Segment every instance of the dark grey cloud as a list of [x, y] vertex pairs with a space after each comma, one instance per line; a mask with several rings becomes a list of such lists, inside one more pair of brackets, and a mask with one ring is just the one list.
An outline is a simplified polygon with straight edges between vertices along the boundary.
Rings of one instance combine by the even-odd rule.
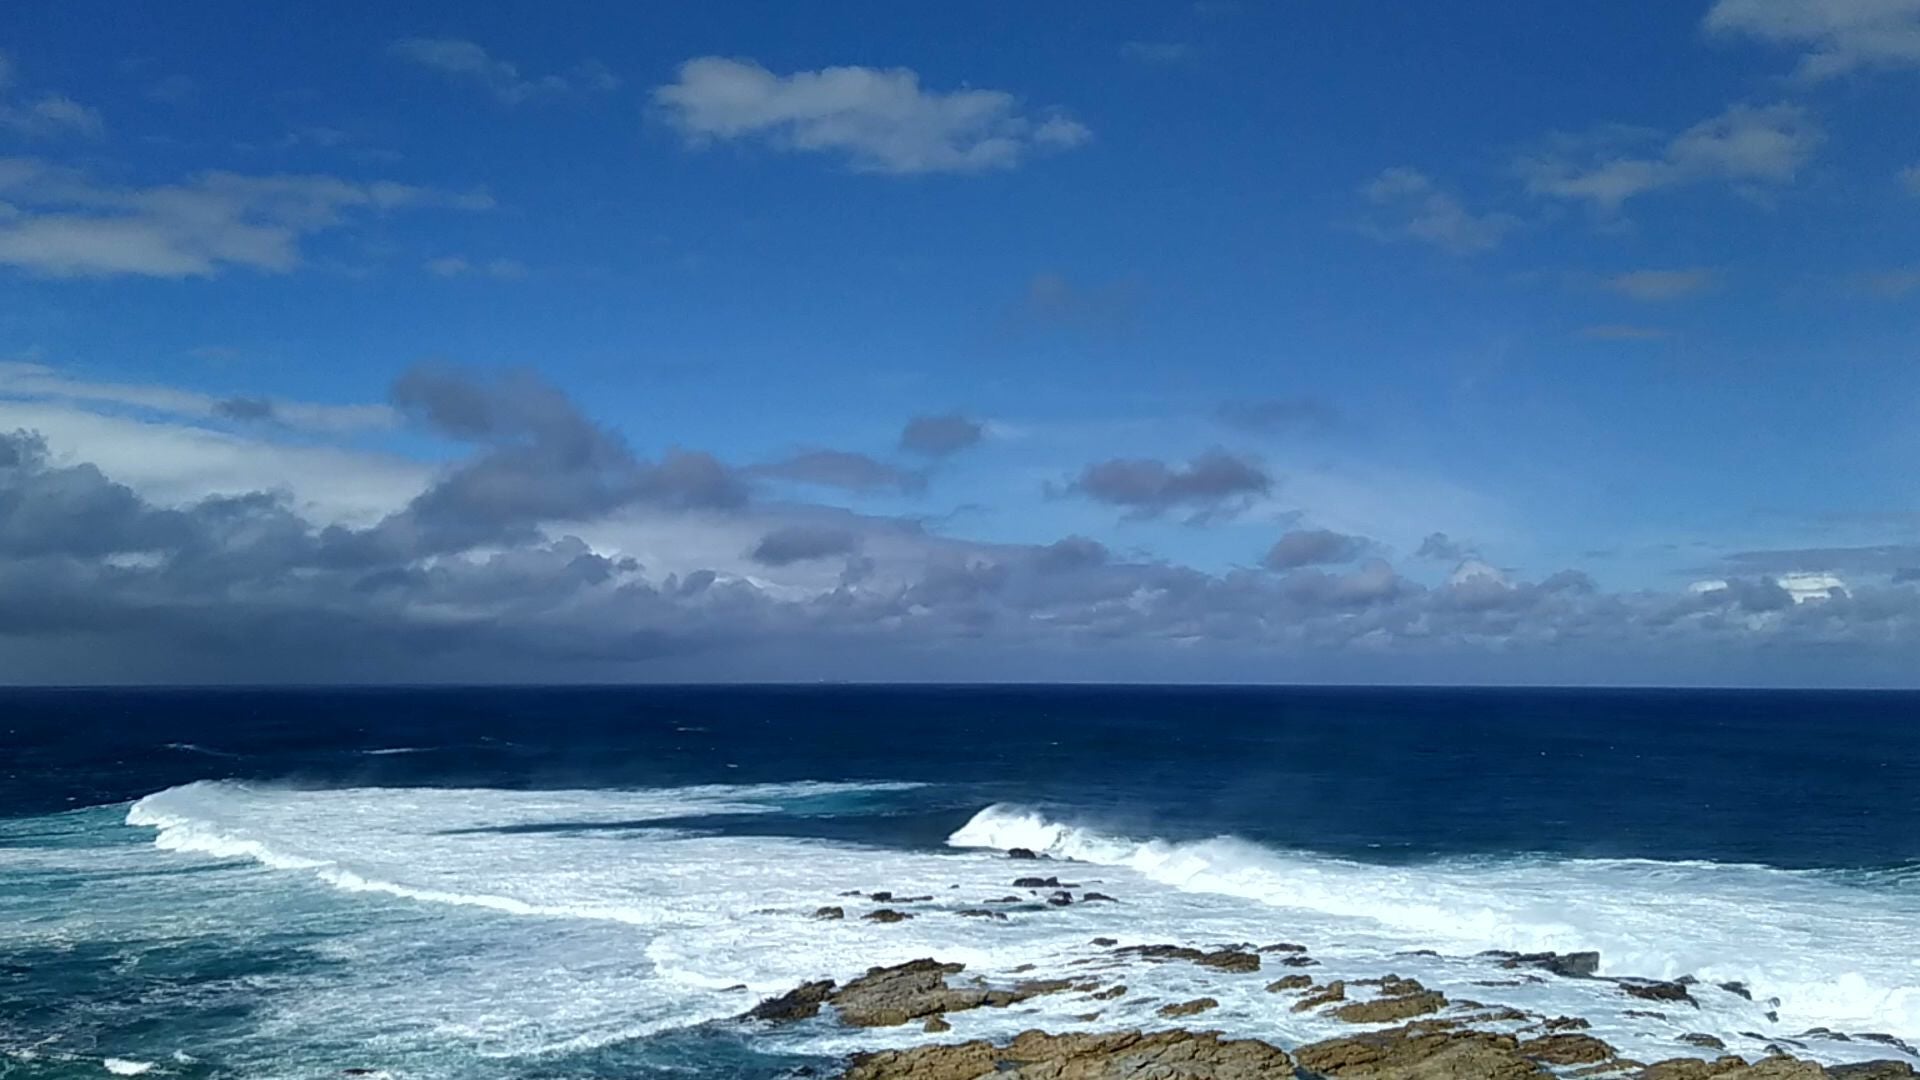
[[1309, 566], [1346, 563], [1354, 561], [1374, 548], [1374, 542], [1365, 537], [1343, 534], [1325, 529], [1288, 531], [1270, 548], [1263, 560], [1263, 565], [1272, 570], [1286, 570]]
[[1202, 454], [1183, 466], [1155, 459], [1112, 459], [1087, 466], [1067, 490], [1103, 503], [1124, 508], [1134, 517], [1151, 518], [1178, 510], [1188, 511], [1191, 524], [1238, 511], [1249, 499], [1271, 492], [1275, 481], [1258, 461], [1215, 449]]
[[1034, 551], [1032, 562], [1035, 568], [1044, 573], [1064, 573], [1091, 567], [1102, 566], [1108, 562], [1111, 554], [1106, 546], [1094, 540], [1077, 535], [1067, 537]]
[[851, 529], [814, 525], [792, 525], [779, 528], [763, 536], [749, 554], [752, 560], [765, 566], [782, 567], [798, 562], [852, 554], [860, 548], [860, 539]]
[[902, 450], [931, 457], [945, 457], [978, 444], [984, 438], [985, 426], [980, 422], [956, 413], [914, 416], [903, 428], [899, 441]]
[[1217, 420], [1229, 426], [1256, 433], [1272, 433], [1325, 430], [1336, 426], [1340, 419], [1338, 410], [1322, 399], [1310, 397], [1247, 399], [1231, 401], [1220, 406], [1216, 413]]
[[1414, 553], [1416, 558], [1447, 562], [1457, 562], [1473, 556], [1472, 549], [1452, 539], [1445, 532], [1435, 532], [1427, 535]]
[[924, 490], [927, 480], [923, 473], [898, 467], [861, 453], [829, 449], [806, 449], [781, 461], [750, 467], [752, 475], [808, 484], [831, 487], [858, 493], [872, 493], [890, 491], [914, 493]]

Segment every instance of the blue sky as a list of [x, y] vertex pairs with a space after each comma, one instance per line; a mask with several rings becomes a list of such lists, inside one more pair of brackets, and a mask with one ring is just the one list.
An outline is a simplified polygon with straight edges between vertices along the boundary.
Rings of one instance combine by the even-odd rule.
[[[1040, 11], [1029, 5], [483, 5], [13, 4], [0, 11], [0, 427], [25, 432], [0, 503], [0, 552], [53, 610], [99, 609], [84, 627], [0, 619], [0, 678], [151, 679], [161, 654], [194, 679], [464, 677], [502, 672], [487, 650], [585, 632], [594, 648], [505, 671], [531, 678], [1002, 677], [1336, 678], [1354, 680], [1911, 682], [1920, 537], [1913, 482], [1920, 400], [1913, 350], [1920, 290], [1920, 0], [1706, 0], [1598, 5], [1127, 3]], [[326, 532], [396, 535], [447, 489], [512, 460], [539, 506], [466, 503], [460, 539], [396, 548], [345, 576]], [[313, 664], [300, 613], [412, 635], [463, 627], [444, 665]], [[252, 493], [307, 547], [265, 558], [251, 534], [203, 535], [208, 499]], [[1098, 545], [1099, 588], [1025, 583], [1029, 560], [1067, 536]], [[550, 559], [567, 539], [613, 568], [594, 580], [499, 579], [506, 556]], [[470, 573], [461, 593], [383, 594], [365, 583]], [[902, 443], [914, 417], [942, 418], [952, 439], [929, 454]], [[801, 559], [753, 558], [781, 529], [812, 530]], [[50, 520], [112, 540], [62, 548], [33, 533]], [[214, 549], [224, 569], [187, 590], [187, 553]], [[928, 599], [954, 571], [975, 582], [959, 599]], [[562, 430], [605, 435], [585, 465]], [[672, 594], [702, 573], [731, 599]], [[719, 487], [675, 488], [693, 459]], [[271, 662], [230, 648], [271, 638]]]

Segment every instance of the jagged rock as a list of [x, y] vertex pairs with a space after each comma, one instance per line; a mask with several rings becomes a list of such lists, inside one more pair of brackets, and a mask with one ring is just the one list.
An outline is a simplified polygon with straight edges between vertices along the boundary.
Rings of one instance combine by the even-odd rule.
[[1344, 981], [1334, 980], [1298, 1001], [1292, 1007], [1293, 1012], [1306, 1012], [1330, 1004], [1346, 1000], [1346, 987]]
[[1033, 889], [1049, 888], [1053, 889], [1077, 887], [1069, 885], [1064, 886], [1055, 875], [1043, 878], [1039, 877], [1023, 877], [1015, 879], [1012, 883], [1013, 887]]
[[867, 913], [862, 916], [863, 920], [886, 924], [897, 923], [912, 919], [914, 915], [887, 908], [881, 908]]
[[1574, 1033], [1562, 1033], [1544, 1036], [1524, 1041], [1519, 1044], [1518, 1051], [1524, 1057], [1556, 1066], [1588, 1064], [1609, 1060], [1615, 1057], [1615, 1051], [1610, 1045], [1589, 1035]]
[[1033, 980], [1020, 983], [1011, 989], [992, 989], [981, 987], [951, 988], [945, 978], [964, 969], [964, 965], [943, 963], [930, 959], [923, 959], [889, 967], [876, 967], [842, 987], [829, 998], [844, 1022], [859, 1027], [896, 1026], [932, 1015], [983, 1007], [1002, 1007], [1038, 996], [1068, 989], [1073, 985], [1069, 980]]
[[923, 1025], [923, 1031], [930, 1033], [943, 1033], [952, 1031], [952, 1026], [942, 1015], [936, 1014], [927, 1018]]
[[1743, 998], [1749, 1001], [1753, 1000], [1752, 993], [1745, 983], [1737, 981], [1730, 981], [1717, 984], [1719, 988]]
[[1281, 942], [1260, 947], [1256, 951], [1262, 953], [1303, 953], [1307, 951], [1305, 946], [1288, 942]]
[[1416, 980], [1401, 977], [1396, 974], [1389, 974], [1379, 978], [1350, 980], [1349, 985], [1373, 986], [1379, 988], [1380, 994], [1386, 997], [1406, 996], [1423, 992], [1427, 989]]
[[1082, 893], [1081, 902], [1118, 902], [1116, 898], [1097, 891], [1091, 891]]
[[1559, 1016], [1545, 1020], [1542, 1026], [1549, 1032], [1573, 1031], [1590, 1029], [1591, 1023], [1582, 1017]]
[[1442, 993], [1424, 990], [1414, 993], [1381, 997], [1366, 1001], [1350, 1002], [1331, 1010], [1331, 1015], [1347, 1023], [1377, 1023], [1402, 1021], [1438, 1012], [1449, 1003]]
[[1123, 984], [1117, 984], [1111, 987], [1091, 993], [1091, 997], [1100, 1000], [1112, 1000], [1125, 995], [1128, 991], [1128, 987]]
[[844, 918], [844, 909], [839, 906], [823, 906], [813, 911], [812, 918], [824, 920], [838, 920]]
[[965, 909], [956, 913], [962, 917], [985, 918], [1007, 922], [1008, 916], [1001, 912], [984, 909]]
[[1725, 1042], [1719, 1038], [1710, 1034], [1700, 1033], [1687, 1033], [1678, 1037], [1678, 1041], [1690, 1045], [1707, 1049], [1720, 1050], [1727, 1049]]
[[1524, 954], [1503, 952], [1483, 955], [1498, 955], [1503, 957], [1501, 967], [1509, 969], [1534, 968], [1545, 970], [1564, 977], [1591, 977], [1597, 974], [1600, 958], [1598, 952], [1587, 951], [1562, 954], [1550, 952]]
[[1303, 974], [1296, 974], [1283, 977], [1268, 984], [1266, 988], [1267, 992], [1274, 993], [1307, 989], [1313, 985], [1313, 980], [1310, 976]]
[[744, 1018], [779, 1023], [792, 1022], [817, 1016], [822, 1004], [828, 1000], [835, 985], [834, 980], [822, 980], [805, 983], [784, 994], [764, 1000], [746, 1013]]
[[1319, 966], [1319, 961], [1303, 954], [1285, 955], [1280, 961], [1283, 966], [1292, 967], [1298, 967]]
[[1542, 1066], [1518, 1054], [1518, 1041], [1510, 1036], [1467, 1030], [1441, 1030], [1420, 1023], [1316, 1043], [1296, 1050], [1295, 1059], [1305, 1070], [1337, 1080], [1532, 1080], [1549, 1076]]
[[872, 901], [884, 903], [892, 901], [894, 897], [893, 893], [889, 891], [877, 891], [867, 895]]
[[1827, 1071], [1832, 1080], [1908, 1080], [1919, 1075], [1909, 1063], [1889, 1060], [1879, 1060], [1828, 1066]]
[[1016, 847], [1008, 850], [1007, 854], [1009, 858], [1021, 860], [1035, 860], [1039, 858], [1038, 854], [1030, 849], [1020, 847]]
[[1165, 1032], [1051, 1035], [1030, 1030], [1002, 1048], [985, 1041], [856, 1055], [843, 1080], [976, 1080], [982, 1076], [1002, 1080], [1226, 1080], [1262, 1080], [1293, 1076], [1292, 1062], [1284, 1051], [1257, 1040], [1223, 1040], [1217, 1033]]
[[1698, 1008], [1698, 1003], [1691, 995], [1686, 985], [1677, 982], [1665, 981], [1622, 981], [1617, 983], [1622, 991], [1630, 996], [1651, 1001], [1681, 1001]]
[[1052, 906], [1067, 906], [1073, 903], [1072, 894], [1064, 890], [1055, 892], [1046, 898], [1046, 902]]
[[1262, 965], [1259, 954], [1228, 948], [1205, 951], [1195, 948], [1170, 945], [1141, 945], [1117, 949], [1118, 954], [1135, 956], [1154, 961], [1181, 960], [1227, 972], [1242, 973], [1258, 971]]
[[1218, 1007], [1218, 1001], [1210, 996], [1184, 1002], [1165, 1005], [1157, 1010], [1157, 1015], [1167, 1018], [1177, 1018], [1195, 1015]]

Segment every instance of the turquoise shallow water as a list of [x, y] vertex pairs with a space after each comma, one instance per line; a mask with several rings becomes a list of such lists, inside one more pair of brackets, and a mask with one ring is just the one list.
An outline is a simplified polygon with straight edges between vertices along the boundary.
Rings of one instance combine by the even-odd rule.
[[[324, 1077], [359, 1068], [406, 1077], [804, 1076], [854, 1050], [917, 1037], [811, 1026], [767, 1032], [728, 1019], [798, 981], [931, 954], [989, 976], [1081, 959], [1095, 935], [1139, 941], [1299, 940], [1346, 973], [1396, 970], [1460, 992], [1489, 977], [1480, 949], [1600, 949], [1605, 974], [1747, 982], [1757, 1001], [1703, 988], [1699, 1012], [1664, 1023], [1631, 1016], [1602, 983], [1563, 980], [1515, 991], [1523, 1008], [1591, 1016], [1606, 1038], [1642, 1057], [1680, 1053], [1687, 1030], [1718, 1032], [1744, 1053], [1817, 1027], [1915, 1040], [1920, 1027], [1920, 890], [1907, 845], [1920, 831], [1912, 700], [1902, 696], [1363, 694], [1357, 692], [797, 690], [19, 695], [8, 697], [0, 843], [0, 1076]], [[1007, 890], [1006, 846], [1042, 849], [1123, 903], [1017, 912], [990, 930], [956, 912]], [[1218, 994], [1214, 1026], [1290, 1044], [1320, 1033], [1267, 994], [1195, 984], [1174, 969], [1127, 972], [1140, 994]], [[936, 897], [898, 928], [808, 918], [849, 888]], [[1087, 1007], [1065, 999], [957, 1020], [957, 1037], [1072, 1025]], [[1831, 1060], [1899, 1054], [1897, 1044], [1809, 1040], [1805, 1052]], [[1123, 1001], [1102, 1024], [1153, 1023]]]

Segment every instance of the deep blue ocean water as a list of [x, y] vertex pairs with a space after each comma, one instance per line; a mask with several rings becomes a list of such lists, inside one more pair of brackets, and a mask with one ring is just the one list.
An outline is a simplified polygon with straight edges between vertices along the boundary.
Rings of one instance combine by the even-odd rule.
[[[320, 1076], [360, 1067], [406, 1076], [785, 1075], [886, 1038], [816, 1026], [768, 1033], [721, 1020], [797, 980], [920, 955], [958, 956], [982, 974], [1069, 955], [1097, 931], [1146, 941], [1294, 938], [1358, 972], [1410, 949], [1436, 949], [1426, 982], [1472, 984], [1479, 949], [1599, 948], [1607, 974], [1744, 981], [1760, 1000], [1716, 999], [1674, 1025], [1608, 1014], [1597, 1029], [1656, 1053], [1688, 1028], [1789, 1037], [1812, 1027], [1920, 1036], [1920, 695], [1877, 693], [1325, 689], [794, 687], [790, 688], [0, 691], [0, 1075]], [[1007, 883], [1003, 848], [1018, 844], [1077, 861], [1123, 904], [1024, 913], [991, 936], [939, 906], [897, 929], [806, 918], [848, 889], [915, 888], [974, 903]], [[1224, 1001], [1217, 1025], [1284, 1041], [1312, 1036], [1312, 1025], [1253, 995]], [[1613, 1009], [1593, 986], [1527, 988], [1540, 1009]], [[1042, 1012], [969, 1021], [979, 1035], [1068, 1020]]]

